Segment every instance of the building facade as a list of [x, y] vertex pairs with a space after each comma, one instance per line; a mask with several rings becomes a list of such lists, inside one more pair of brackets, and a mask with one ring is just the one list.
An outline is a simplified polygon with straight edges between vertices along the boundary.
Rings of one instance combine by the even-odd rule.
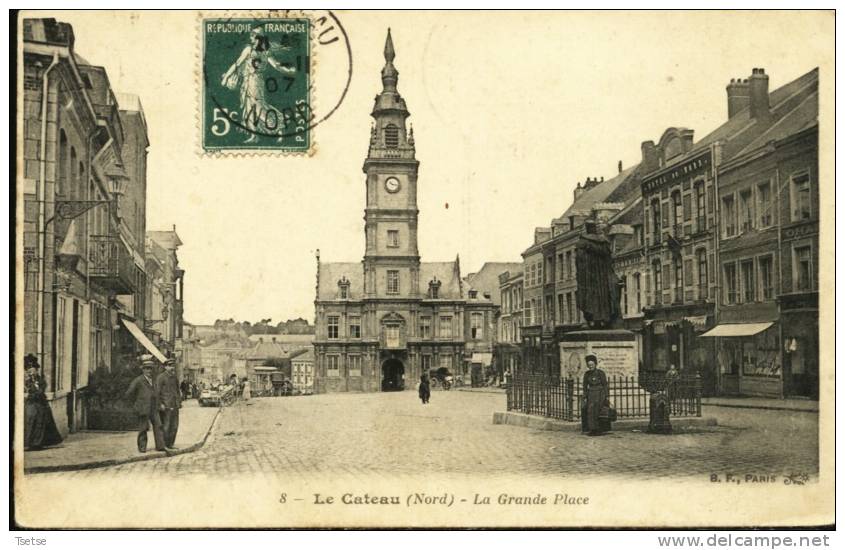
[[23, 191], [24, 353], [37, 357], [47, 382], [47, 395], [59, 430], [64, 433], [86, 427], [84, 390], [96, 368], [112, 368], [117, 358], [113, 353], [115, 333], [120, 330], [119, 317], [143, 300], [144, 262], [136, 228], [143, 225], [143, 209], [131, 220], [123, 207], [136, 204], [146, 192], [146, 170], [138, 169], [127, 173], [127, 167], [137, 168], [145, 162], [147, 139], [140, 103], [121, 108], [104, 69], [90, 64], [75, 52], [72, 26], [50, 19], [23, 19], [23, 100], [22, 181], [18, 182]]
[[[817, 123], [817, 73], [816, 69], [770, 93], [766, 71], [755, 68], [748, 79], [734, 79], [727, 87], [728, 121], [694, 144], [692, 130], [669, 128], [657, 144], [643, 143], [643, 163], [651, 169], [641, 184], [647, 271], [644, 349], [647, 369], [664, 370], [672, 363], [682, 372], [700, 373], [705, 395], [722, 394], [781, 396], [791, 393], [814, 395], [818, 387], [817, 285], [811, 271], [818, 266], [817, 229], [818, 182], [816, 176], [818, 152], [814, 134]], [[783, 336], [783, 316], [794, 310], [801, 321], [795, 337], [796, 361], [792, 370], [792, 337]]]
[[614, 222], [621, 212], [629, 210], [631, 204], [638, 199], [641, 171], [640, 165], [623, 170], [620, 162], [617, 175], [610, 179], [588, 178], [582, 187], [579, 181], [574, 192], [572, 205], [559, 217], [551, 221], [550, 227], [535, 229], [535, 243], [523, 252], [524, 291], [523, 324], [521, 331], [524, 372], [554, 376], [560, 373], [560, 356], [559, 347], [562, 336], [568, 332], [588, 327], [588, 323], [579, 305], [578, 274], [576, 263], [576, 249], [589, 224], [605, 237], [611, 239], [613, 235], [633, 230]]
[[313, 349], [302, 352], [291, 359], [292, 369], [292, 382], [294, 390], [306, 395], [314, 394], [314, 354]]
[[502, 272], [499, 277], [501, 304], [499, 327], [499, 335], [496, 347], [497, 358], [502, 367], [504, 377], [508, 378], [520, 371], [522, 362], [522, 353], [520, 344], [522, 340], [521, 333], [523, 322], [523, 266], [519, 267], [513, 271]]
[[770, 115], [778, 121], [719, 167], [719, 205], [721, 210], [719, 234], [719, 264], [723, 291], [719, 294], [718, 335], [716, 341], [721, 393], [728, 394], [817, 397], [819, 381], [818, 368], [818, 214], [819, 208], [817, 75], [813, 72], [790, 84], [789, 95], [773, 93]]
[[184, 348], [183, 331], [183, 300], [185, 272], [179, 264], [178, 249], [183, 244], [174, 225], [171, 231], [148, 231], [146, 235], [146, 246], [148, 263], [154, 265], [149, 274], [147, 288], [150, 297], [145, 329], [155, 335], [155, 341], [165, 354], [177, 357], [177, 372], [181, 375]]
[[356, 391], [387, 391], [414, 388], [421, 374], [437, 367], [460, 372], [466, 364], [468, 335], [473, 346], [485, 346], [494, 331], [486, 330], [480, 342], [471, 338], [474, 314], [482, 314], [484, 326], [496, 307], [490, 300], [475, 299], [469, 307], [458, 258], [452, 262], [421, 262], [417, 244], [418, 215], [417, 200], [417, 175], [419, 163], [416, 159], [413, 130], [405, 125], [409, 114], [405, 101], [397, 90], [398, 72], [393, 64], [395, 52], [389, 30], [384, 51], [386, 62], [381, 74], [383, 89], [376, 97], [371, 115], [374, 120], [363, 170], [366, 175], [365, 252], [362, 262], [338, 263], [323, 262], [317, 256], [317, 276], [314, 392], [318, 393]]

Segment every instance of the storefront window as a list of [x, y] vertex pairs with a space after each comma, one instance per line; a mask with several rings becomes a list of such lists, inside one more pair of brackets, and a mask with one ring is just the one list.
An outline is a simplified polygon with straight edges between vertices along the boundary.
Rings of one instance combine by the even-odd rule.
[[743, 338], [743, 352], [742, 363], [744, 376], [756, 376], [777, 377], [781, 376], [781, 367], [780, 352], [777, 340], [777, 330], [771, 328], [752, 337]]

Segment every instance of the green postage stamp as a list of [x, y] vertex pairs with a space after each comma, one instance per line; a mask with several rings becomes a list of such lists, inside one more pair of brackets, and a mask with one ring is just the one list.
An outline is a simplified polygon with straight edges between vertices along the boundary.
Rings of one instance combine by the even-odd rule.
[[266, 152], [307, 153], [312, 145], [311, 61], [310, 22], [307, 18], [218, 18], [202, 19], [202, 58], [201, 139], [204, 152], [249, 151]]

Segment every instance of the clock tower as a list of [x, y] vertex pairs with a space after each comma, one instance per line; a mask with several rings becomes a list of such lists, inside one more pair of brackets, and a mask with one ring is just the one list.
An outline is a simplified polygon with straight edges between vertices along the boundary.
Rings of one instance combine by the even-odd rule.
[[366, 177], [365, 246], [364, 263], [364, 295], [368, 298], [409, 298], [418, 296], [420, 259], [417, 244], [418, 211], [416, 197], [417, 175], [419, 162], [415, 159], [413, 129], [406, 128], [406, 120], [410, 114], [403, 99], [397, 91], [398, 73], [393, 64], [395, 53], [389, 29], [384, 50], [385, 64], [382, 73], [383, 90], [376, 96], [372, 116], [374, 120], [371, 130], [368, 154], [363, 166]]

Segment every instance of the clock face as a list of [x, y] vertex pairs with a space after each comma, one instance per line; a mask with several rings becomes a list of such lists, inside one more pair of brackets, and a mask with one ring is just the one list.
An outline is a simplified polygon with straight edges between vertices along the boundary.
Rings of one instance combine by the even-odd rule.
[[396, 193], [400, 188], [400, 183], [398, 179], [394, 177], [389, 177], [385, 182], [385, 187], [388, 192], [392, 193]]

